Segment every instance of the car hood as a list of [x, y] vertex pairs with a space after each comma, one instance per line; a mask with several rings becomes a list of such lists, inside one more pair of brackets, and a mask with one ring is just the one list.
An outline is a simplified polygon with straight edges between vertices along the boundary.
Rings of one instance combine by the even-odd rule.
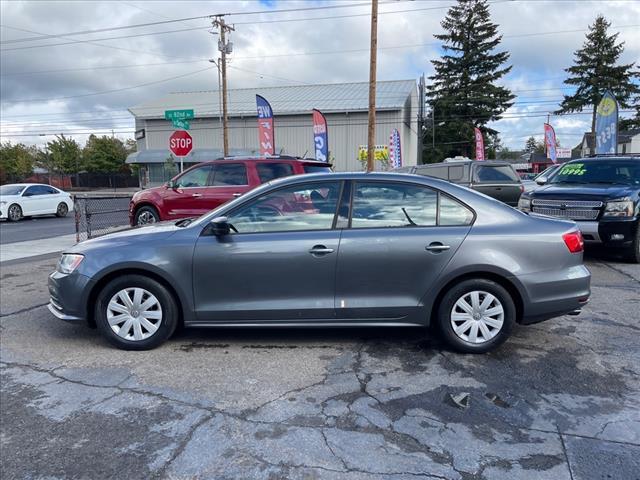
[[153, 237], [154, 240], [162, 237], [168, 237], [183, 228], [175, 226], [176, 221], [167, 221], [143, 226], [130, 228], [124, 231], [116, 232], [78, 243], [72, 249], [67, 252], [72, 253], [83, 253], [87, 251], [106, 246], [112, 248], [133, 243], [149, 241]]
[[580, 198], [598, 200], [610, 200], [625, 197], [638, 196], [638, 188], [633, 186], [627, 185], [593, 184], [550, 184], [539, 187], [530, 194], [535, 198], [574, 199]]

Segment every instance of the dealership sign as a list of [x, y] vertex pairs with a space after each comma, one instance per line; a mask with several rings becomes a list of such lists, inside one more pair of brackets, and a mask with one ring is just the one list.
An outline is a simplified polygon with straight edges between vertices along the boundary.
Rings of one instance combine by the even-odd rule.
[[191, 136], [188, 132], [182, 130], [178, 130], [171, 135], [169, 139], [169, 147], [171, 151], [175, 156], [179, 157], [183, 157], [189, 154], [193, 147], [193, 140]]

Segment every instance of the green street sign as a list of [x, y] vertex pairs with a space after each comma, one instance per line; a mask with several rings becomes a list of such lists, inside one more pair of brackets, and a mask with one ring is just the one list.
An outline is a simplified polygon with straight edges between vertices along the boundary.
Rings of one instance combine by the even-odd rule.
[[165, 113], [165, 119], [170, 120], [186, 120], [194, 118], [194, 109], [185, 109], [183, 110], [165, 110], [164, 115]]
[[189, 130], [190, 128], [190, 123], [186, 120], [176, 119], [172, 119], [172, 123], [174, 128], [184, 130]]

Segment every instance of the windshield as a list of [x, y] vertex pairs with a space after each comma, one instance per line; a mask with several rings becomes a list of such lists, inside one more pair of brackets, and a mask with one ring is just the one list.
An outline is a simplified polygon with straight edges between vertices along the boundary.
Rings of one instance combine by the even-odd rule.
[[0, 195], [18, 195], [24, 190], [25, 186], [19, 185], [2, 185], [4, 186], [0, 186]]
[[552, 176], [549, 183], [554, 184], [564, 183], [591, 184], [610, 184], [633, 185], [640, 185], [640, 161], [629, 159], [610, 160], [612, 159], [602, 159], [571, 163], [562, 166], [556, 174]]

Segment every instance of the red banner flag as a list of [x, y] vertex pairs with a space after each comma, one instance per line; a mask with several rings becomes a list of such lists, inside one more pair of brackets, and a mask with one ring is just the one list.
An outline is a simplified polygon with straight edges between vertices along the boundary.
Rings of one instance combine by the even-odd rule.
[[551, 159], [553, 163], [557, 163], [556, 137], [555, 132], [553, 128], [550, 124], [546, 123], [544, 125], [545, 143], [547, 155], [547, 158]]
[[274, 122], [272, 109], [268, 101], [258, 94], [256, 96], [258, 119], [258, 128], [260, 151], [260, 155], [275, 155], [274, 128]]
[[482, 133], [479, 128], [475, 127], [474, 129], [475, 137], [475, 159], [478, 161], [485, 161], [484, 148], [484, 143]]

